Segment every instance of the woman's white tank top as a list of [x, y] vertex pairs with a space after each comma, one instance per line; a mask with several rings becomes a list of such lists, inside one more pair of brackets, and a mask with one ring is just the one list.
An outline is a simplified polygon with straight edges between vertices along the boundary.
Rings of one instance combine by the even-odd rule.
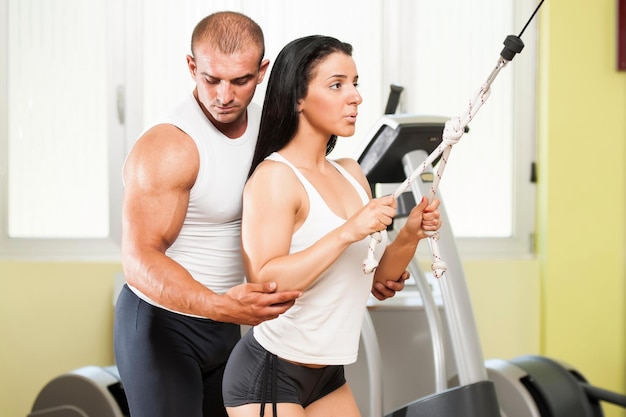
[[[341, 365], [352, 363], [357, 359], [360, 333], [368, 297], [371, 291], [373, 274], [365, 275], [361, 266], [367, 254], [370, 237], [353, 244], [344, 251], [332, 266], [319, 276], [313, 284], [305, 290], [293, 307], [275, 319], [262, 323], [254, 328], [254, 336], [264, 348], [282, 358], [293, 361], [310, 364]], [[310, 204], [309, 214], [302, 226], [293, 234], [290, 253], [295, 253], [306, 249], [332, 230], [343, 224], [345, 220], [336, 215], [326, 204], [313, 185], [288, 161], [278, 153], [274, 153], [267, 158], [282, 162], [291, 167], [307, 192]], [[357, 190], [364, 206], [368, 201], [368, 195], [358, 181], [336, 162], [328, 160]], [[375, 256], [379, 260], [386, 246], [387, 233], [383, 231], [383, 242], [377, 246]], [[298, 270], [292, 272], [297, 275]]]

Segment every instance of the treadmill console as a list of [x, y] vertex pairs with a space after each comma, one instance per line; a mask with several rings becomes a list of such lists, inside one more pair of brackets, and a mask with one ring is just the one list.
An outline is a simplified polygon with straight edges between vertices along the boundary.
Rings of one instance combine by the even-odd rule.
[[358, 158], [359, 163], [371, 185], [379, 183], [400, 183], [404, 181], [406, 176], [402, 162], [402, 156], [414, 150], [423, 150], [430, 155], [442, 141], [442, 135], [447, 117], [406, 114], [386, 115], [380, 119], [369, 135], [370, 139], [367, 145]]

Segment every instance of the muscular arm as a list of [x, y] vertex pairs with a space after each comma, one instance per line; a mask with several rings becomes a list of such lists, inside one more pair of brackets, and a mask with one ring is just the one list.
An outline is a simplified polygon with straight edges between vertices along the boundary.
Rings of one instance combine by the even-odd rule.
[[181, 312], [210, 318], [214, 320], [247, 324], [256, 324], [263, 320], [275, 317], [291, 305], [297, 294], [274, 294], [275, 286], [269, 285], [264, 286], [246, 284], [235, 287], [224, 295], [216, 294], [195, 280], [182, 266], [166, 256], [165, 252], [174, 241], [180, 232], [187, 209], [190, 190], [194, 183], [198, 170], [199, 159], [195, 145], [189, 137], [172, 125], [158, 125], [145, 133], [136, 143], [127, 159], [123, 174], [125, 188], [123, 207], [122, 264], [127, 282], [164, 307]]

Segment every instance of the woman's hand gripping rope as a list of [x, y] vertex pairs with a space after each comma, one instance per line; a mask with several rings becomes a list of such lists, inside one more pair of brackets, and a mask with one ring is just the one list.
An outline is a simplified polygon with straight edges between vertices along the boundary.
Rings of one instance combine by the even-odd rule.
[[[448, 157], [451, 147], [459, 141], [463, 134], [465, 127], [460, 125], [460, 121], [457, 117], [446, 122], [441, 143], [424, 161], [395, 191], [392, 196], [396, 199], [411, 186], [412, 182], [420, 176], [428, 166], [429, 166], [441, 155], [442, 157], [437, 174], [430, 191], [429, 204], [436, 197], [436, 190]], [[439, 231], [424, 231], [430, 240], [433, 259], [431, 267], [436, 278], [440, 278], [447, 269], [447, 266], [441, 258], [438, 247]], [[373, 273], [378, 265], [378, 263], [374, 257], [374, 252], [377, 244], [381, 242], [382, 238], [380, 232], [376, 232], [371, 235], [371, 239], [369, 243], [367, 256], [363, 263], [363, 270], [365, 274], [369, 274]]]
[[[434, 180], [431, 186], [429, 197], [429, 203], [435, 198], [439, 182], [443, 174], [452, 146], [458, 142], [464, 134], [466, 126], [471, 120], [476, 112], [489, 95], [489, 89], [481, 89], [469, 106], [468, 110], [464, 113], [463, 117], [452, 118], [446, 122], [442, 136], [442, 142], [402, 184], [397, 188], [393, 194], [396, 199], [411, 186], [412, 182], [416, 180], [425, 170], [428, 166], [432, 165], [437, 158], [441, 155], [441, 160]], [[428, 232], [433, 261], [431, 267], [436, 278], [442, 277], [448, 267], [441, 257], [438, 245], [439, 231]], [[369, 243], [367, 256], [363, 263], [363, 270], [365, 274], [372, 274], [378, 265], [378, 263], [374, 257], [375, 246], [382, 241], [380, 232], [376, 232], [371, 235], [371, 239]]]
[[[446, 122], [442, 138], [442, 142], [412, 174], [399, 186], [393, 195], [397, 197], [403, 193], [418, 176], [441, 155], [442, 156], [436, 176], [431, 187], [429, 201], [433, 200], [452, 146], [459, 141], [465, 131], [466, 127], [489, 96], [491, 85], [499, 73], [514, 57], [518, 53], [522, 51], [524, 44], [520, 38], [526, 28], [544, 2], [541, 1], [518, 36], [512, 35], [507, 36], [504, 42], [505, 46], [497, 60], [496, 65], [486, 80], [477, 92], [461, 117], [451, 119]], [[446, 264], [439, 255], [438, 243], [438, 231], [429, 236], [431, 244], [431, 250], [434, 261], [431, 266], [437, 278], [441, 277], [447, 268]], [[363, 264], [363, 270], [366, 275], [374, 272], [378, 264], [374, 257], [374, 251], [376, 244], [381, 242], [381, 234], [377, 232], [371, 235], [371, 239], [368, 249], [368, 255]]]

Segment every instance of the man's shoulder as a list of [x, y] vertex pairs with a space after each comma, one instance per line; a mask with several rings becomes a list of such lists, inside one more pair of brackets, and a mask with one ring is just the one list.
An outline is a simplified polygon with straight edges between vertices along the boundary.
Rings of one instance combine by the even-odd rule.
[[175, 125], [167, 123], [159, 123], [146, 130], [139, 138], [134, 147], [143, 146], [156, 153], [176, 154], [193, 152], [197, 152], [193, 139], [185, 132]]

